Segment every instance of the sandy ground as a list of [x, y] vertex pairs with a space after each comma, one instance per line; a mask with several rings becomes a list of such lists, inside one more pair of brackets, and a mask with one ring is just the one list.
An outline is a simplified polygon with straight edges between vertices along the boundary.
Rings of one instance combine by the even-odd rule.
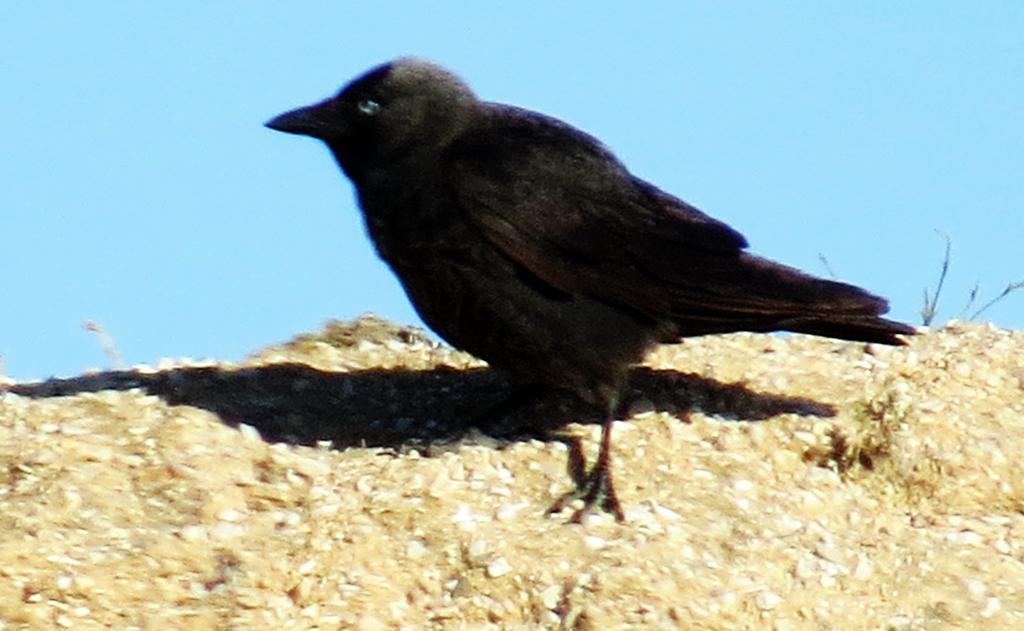
[[[5, 384], [0, 400], [0, 629], [487, 629], [1022, 629], [1024, 621], [1024, 332], [958, 322], [915, 337], [909, 347], [898, 349], [800, 336], [732, 335], [696, 339], [657, 349], [635, 373], [628, 397], [628, 420], [615, 425], [614, 473], [627, 521], [596, 514], [575, 525], [546, 509], [572, 486], [580, 458], [593, 459], [599, 428], [588, 413], [563, 402], [532, 410], [533, 429], [480, 432], [468, 420], [501, 400], [509, 384], [469, 356], [439, 346], [417, 332], [367, 317], [269, 348], [238, 364], [181, 362], [30, 384]], [[586, 421], [557, 427], [566, 417]]]

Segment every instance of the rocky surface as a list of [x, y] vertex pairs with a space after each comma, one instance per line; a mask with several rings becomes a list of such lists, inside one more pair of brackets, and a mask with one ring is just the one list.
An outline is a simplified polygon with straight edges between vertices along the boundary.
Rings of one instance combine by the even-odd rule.
[[31, 384], [5, 384], [0, 404], [0, 629], [53, 629], [483, 628], [882, 629], [1024, 629], [1024, 332], [959, 322], [917, 336], [903, 349], [796, 336], [734, 335], [694, 339], [655, 350], [635, 373], [627, 399], [629, 420], [615, 424], [614, 471], [627, 522], [597, 514], [576, 525], [546, 508], [572, 485], [582, 459], [593, 459], [599, 427], [586, 411], [555, 404], [535, 410], [532, 430], [482, 433], [470, 421], [501, 400], [510, 385], [475, 359], [435, 344], [422, 333], [368, 317], [268, 348], [237, 364], [178, 362]]

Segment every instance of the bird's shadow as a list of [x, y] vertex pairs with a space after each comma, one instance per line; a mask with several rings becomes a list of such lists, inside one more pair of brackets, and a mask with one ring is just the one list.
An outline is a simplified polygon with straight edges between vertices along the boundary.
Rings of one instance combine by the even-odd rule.
[[[327, 372], [297, 362], [228, 370], [215, 367], [187, 367], [151, 373], [115, 371], [8, 386], [5, 391], [33, 398], [65, 396], [97, 391], [140, 389], [173, 405], [188, 405], [214, 412], [226, 425], [250, 424], [268, 441], [307, 445], [330, 441], [335, 448], [366, 446], [398, 448], [405, 444], [458, 439], [473, 427], [508, 440], [544, 435], [568, 422], [599, 423], [604, 419], [601, 411], [553, 391], [507, 410], [503, 403], [515, 386], [497, 371], [485, 367], [462, 370], [441, 367], [430, 370], [370, 369], [347, 372]], [[835, 407], [812, 399], [755, 392], [741, 383], [726, 383], [692, 374], [638, 367], [633, 370], [623, 399], [625, 411], [636, 404], [685, 417], [692, 409], [725, 419], [761, 420], [783, 413], [834, 417]], [[504, 411], [495, 417], [489, 412], [500, 409]]]

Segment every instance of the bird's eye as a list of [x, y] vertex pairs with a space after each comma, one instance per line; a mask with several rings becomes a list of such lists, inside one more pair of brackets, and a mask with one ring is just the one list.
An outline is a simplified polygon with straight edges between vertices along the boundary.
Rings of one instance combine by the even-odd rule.
[[369, 99], [365, 99], [357, 102], [357, 108], [363, 115], [372, 116], [378, 113], [382, 106], [376, 101]]

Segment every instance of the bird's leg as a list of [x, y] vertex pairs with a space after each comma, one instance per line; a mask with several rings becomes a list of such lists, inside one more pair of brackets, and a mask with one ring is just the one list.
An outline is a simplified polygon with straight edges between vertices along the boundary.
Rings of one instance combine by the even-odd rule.
[[571, 520], [577, 523], [597, 505], [604, 511], [612, 513], [619, 522], [624, 521], [624, 514], [621, 505], [614, 487], [611, 466], [611, 436], [613, 420], [610, 414], [602, 425], [600, 449], [596, 462], [584, 484], [583, 507], [574, 513]]
[[572, 515], [570, 522], [579, 523], [584, 516], [592, 512], [596, 507], [613, 514], [618, 522], [624, 521], [624, 514], [616, 492], [614, 488], [611, 467], [611, 435], [614, 418], [614, 404], [611, 404], [602, 426], [600, 448], [595, 464], [576, 490], [564, 495], [549, 508], [549, 513], [558, 512], [575, 499], [582, 499], [584, 505]]

